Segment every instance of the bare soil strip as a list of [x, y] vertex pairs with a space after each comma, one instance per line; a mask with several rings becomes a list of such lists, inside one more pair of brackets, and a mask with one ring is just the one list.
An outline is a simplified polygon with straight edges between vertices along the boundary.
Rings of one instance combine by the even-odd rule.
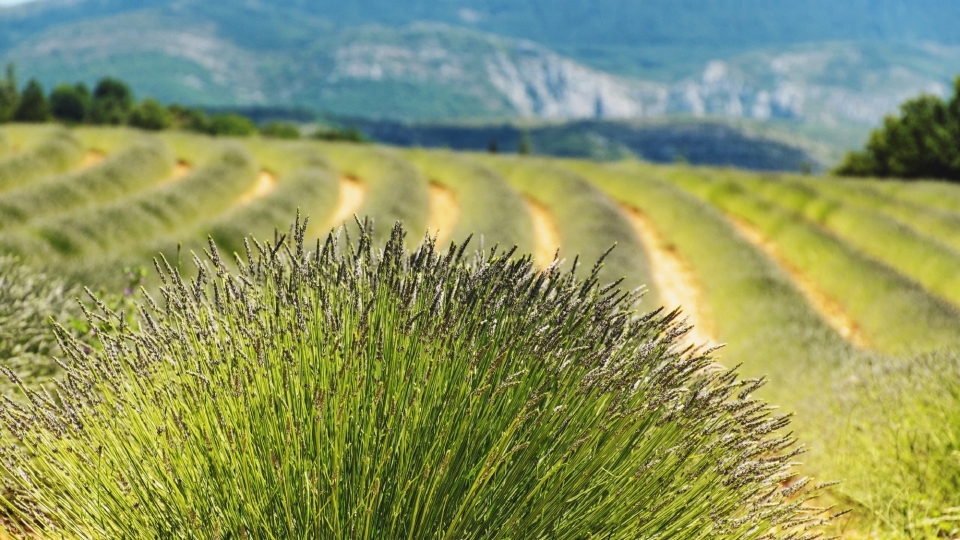
[[763, 251], [788, 274], [814, 308], [824, 319], [831, 326], [843, 337], [856, 347], [863, 349], [869, 348], [869, 343], [855, 320], [847, 314], [841, 303], [821, 289], [814, 281], [809, 278], [800, 270], [789, 263], [779, 252], [775, 243], [767, 239], [759, 230], [749, 223], [736, 217], [728, 215], [728, 218], [738, 231], [742, 237]]
[[443, 247], [450, 241], [453, 231], [459, 219], [459, 206], [454, 192], [441, 184], [431, 181], [428, 192], [430, 208], [427, 233], [431, 237], [436, 236], [436, 246]]
[[362, 205], [366, 197], [366, 186], [355, 177], [345, 176], [340, 179], [340, 185], [338, 205], [332, 217], [328, 223], [327, 229], [338, 227], [355, 215]]
[[104, 152], [97, 150], [89, 150], [77, 166], [77, 170], [85, 170], [98, 164], [106, 158], [106, 154]]
[[535, 264], [541, 268], [545, 268], [552, 263], [561, 244], [561, 239], [557, 225], [551, 213], [544, 205], [529, 197], [524, 198], [533, 223], [536, 243], [533, 258]]
[[238, 200], [239, 205], [244, 206], [262, 198], [269, 194], [276, 188], [277, 184], [276, 176], [269, 171], [263, 170], [259, 175], [255, 184], [249, 189], [242, 194]]
[[687, 322], [693, 328], [684, 336], [684, 341], [691, 345], [713, 347], [719, 345], [711, 318], [708, 315], [701, 288], [694, 273], [680, 256], [673, 245], [667, 242], [650, 219], [636, 208], [623, 206], [625, 212], [647, 251], [649, 256], [654, 283], [667, 310], [671, 311], [680, 307]]
[[192, 167], [187, 161], [179, 160], [175, 166], [170, 176], [160, 182], [159, 185], [166, 185], [176, 183], [188, 175], [191, 171]]

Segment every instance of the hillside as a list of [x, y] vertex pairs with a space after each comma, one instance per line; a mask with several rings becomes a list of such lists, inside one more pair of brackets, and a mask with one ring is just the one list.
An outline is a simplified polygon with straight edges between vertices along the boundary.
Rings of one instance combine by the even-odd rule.
[[958, 15], [946, 1], [907, 2], [846, 2], [841, 6], [819, 2], [761, 2], [750, 10], [730, 3], [622, 2], [591, 3], [569, 0], [561, 10], [534, 2], [387, 2], [372, 9], [369, 3], [301, 3], [249, 2], [239, 5], [181, 0], [38, 0], [23, 6], [0, 9], [0, 57], [18, 62], [22, 78], [36, 76], [48, 86], [66, 79], [91, 81], [104, 74], [115, 74], [131, 82], [141, 95], [205, 106], [299, 106], [337, 115], [410, 120], [538, 118], [543, 119], [631, 119], [681, 115], [776, 121], [799, 133], [817, 127], [830, 141], [847, 148], [850, 138], [830, 135], [850, 129], [864, 137], [868, 128], [906, 98], [924, 92], [943, 94], [960, 68], [959, 41], [950, 32]]

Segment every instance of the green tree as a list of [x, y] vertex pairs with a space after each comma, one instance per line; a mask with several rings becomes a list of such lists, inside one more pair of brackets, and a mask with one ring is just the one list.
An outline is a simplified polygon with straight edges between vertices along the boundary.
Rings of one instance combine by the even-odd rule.
[[213, 135], [224, 136], [248, 136], [257, 133], [257, 127], [250, 119], [235, 113], [222, 113], [210, 117], [209, 133]]
[[99, 81], [94, 91], [91, 109], [91, 119], [94, 124], [121, 125], [126, 123], [133, 107], [133, 95], [128, 85], [118, 79], [107, 77]]
[[148, 97], [135, 107], [130, 114], [129, 123], [132, 126], [148, 130], [161, 130], [169, 128], [172, 124], [173, 120], [173, 115], [169, 110], [157, 101]]
[[41, 84], [35, 79], [31, 79], [28, 83], [23, 92], [16, 110], [14, 114], [14, 120], [21, 122], [45, 122], [51, 119], [51, 112], [50, 105]]
[[13, 117], [19, 103], [19, 94], [16, 80], [14, 63], [7, 64], [5, 80], [0, 81], [0, 122], [9, 122]]
[[849, 153], [835, 173], [846, 176], [862, 176], [916, 178], [932, 178], [960, 180], [960, 87], [960, 76], [955, 80], [953, 97], [947, 102], [936, 96], [924, 95], [906, 102], [902, 105], [898, 116], [888, 116], [880, 129], [873, 131], [863, 151]]
[[80, 123], [86, 120], [90, 111], [91, 101], [91, 93], [85, 84], [79, 83], [75, 85], [63, 84], [58, 86], [51, 92], [50, 101], [53, 117], [58, 120], [71, 123]]

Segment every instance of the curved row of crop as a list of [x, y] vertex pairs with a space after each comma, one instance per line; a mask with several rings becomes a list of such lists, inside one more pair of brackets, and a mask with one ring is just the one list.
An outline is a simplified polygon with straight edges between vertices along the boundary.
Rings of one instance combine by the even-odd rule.
[[476, 157], [501, 174], [519, 190], [544, 205], [552, 214], [560, 231], [561, 246], [560, 255], [568, 268], [576, 257], [581, 265], [590, 267], [612, 248], [600, 273], [601, 279], [609, 283], [623, 278], [623, 286], [628, 289], [647, 285], [648, 292], [644, 299], [644, 308], [657, 309], [660, 304], [657, 291], [649, 286], [653, 283], [646, 252], [628, 219], [614, 201], [584, 178], [570, 171], [554, 165], [547, 161], [526, 158]]
[[47, 137], [40, 140], [31, 146], [0, 161], [0, 193], [22, 186], [34, 181], [48, 176], [65, 172], [80, 161], [83, 155], [83, 150], [80, 143], [68, 130], [55, 130]]
[[522, 197], [503, 177], [493, 170], [459, 154], [424, 150], [416, 150], [405, 153], [405, 157], [417, 165], [426, 177], [447, 187], [456, 194], [460, 215], [451, 237], [456, 242], [461, 242], [472, 234], [474, 246], [490, 248], [497, 244], [502, 250], [517, 246], [518, 253], [532, 253], [534, 249], [534, 234], [532, 222], [526, 211]]
[[229, 208], [244, 189], [255, 181], [258, 172], [255, 161], [240, 147], [227, 147], [218, 158], [195, 170], [180, 182], [145, 191], [131, 197], [48, 221], [38, 227], [35, 234], [42, 238], [62, 257], [84, 257], [100, 253], [107, 253], [134, 248], [162, 235], [185, 229]]
[[97, 165], [76, 173], [53, 177], [25, 185], [18, 189], [0, 194], [0, 230], [35, 222], [49, 215], [61, 214], [76, 209], [117, 200], [131, 194], [148, 188], [170, 174], [174, 165], [174, 158], [168, 147], [159, 139], [147, 139], [138, 142], [106, 159]]
[[[342, 174], [359, 179], [366, 187], [366, 197], [357, 212], [357, 216], [373, 218], [373, 238], [378, 242], [385, 242], [395, 222], [401, 222], [409, 233], [406, 245], [414, 246], [421, 242], [426, 232], [429, 214], [428, 182], [416, 167], [397, 152], [384, 148], [332, 143], [317, 143], [317, 147]], [[354, 236], [360, 232], [351, 226]], [[348, 226], [353, 217], [347, 219]], [[331, 224], [335, 228], [341, 224]]]
[[783, 256], [817, 283], [821, 289], [841, 303], [849, 314], [858, 322], [868, 340], [878, 351], [895, 355], [927, 351], [960, 344], [960, 313], [947, 302], [932, 295], [916, 283], [882, 263], [860, 252], [821, 227], [810, 222], [801, 216], [747, 191], [743, 186], [722, 176], [712, 179], [707, 172], [683, 169], [671, 174], [671, 180], [723, 210], [754, 225], [769, 239], [775, 242]]

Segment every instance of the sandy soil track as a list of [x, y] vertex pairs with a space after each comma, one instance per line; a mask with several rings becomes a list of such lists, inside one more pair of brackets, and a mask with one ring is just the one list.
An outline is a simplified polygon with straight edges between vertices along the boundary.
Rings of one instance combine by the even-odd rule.
[[323, 232], [324, 236], [329, 229], [338, 227], [348, 220], [352, 219], [362, 205], [366, 197], [366, 186], [359, 179], [349, 176], [343, 176], [340, 181], [340, 186], [338, 203], [333, 215], [328, 222], [326, 229], [328, 230]]
[[238, 204], [242, 206], [247, 205], [268, 195], [276, 188], [278, 182], [276, 176], [269, 171], [263, 170], [260, 173], [255, 184], [241, 195], [238, 200]]
[[678, 307], [682, 308], [682, 315], [692, 327], [683, 340], [692, 345], [713, 347], [719, 344], [704, 302], [702, 290], [694, 273], [679, 255], [675, 248], [666, 241], [649, 218], [637, 209], [630, 207], [622, 207], [648, 253], [654, 282], [664, 306], [671, 311]]
[[96, 150], [89, 150], [78, 164], [75, 170], [84, 170], [94, 166], [102, 162], [106, 158], [106, 154], [104, 152]]
[[436, 244], [438, 248], [443, 248], [449, 242], [460, 215], [459, 207], [455, 193], [447, 187], [435, 182], [430, 182], [428, 194], [430, 206], [427, 234], [432, 237], [436, 235]]
[[534, 227], [535, 239], [535, 249], [533, 255], [534, 263], [541, 268], [545, 268], [552, 263], [561, 244], [561, 237], [556, 223], [552, 214], [543, 204], [529, 197], [524, 198]]
[[869, 348], [869, 343], [856, 322], [846, 311], [840, 303], [821, 289], [808, 277], [800, 270], [790, 264], [779, 252], [776, 244], [764, 237], [762, 233], [752, 225], [741, 219], [727, 215], [728, 218], [738, 231], [742, 237], [764, 252], [787, 273], [821, 317], [843, 337], [855, 346], [864, 349]]

